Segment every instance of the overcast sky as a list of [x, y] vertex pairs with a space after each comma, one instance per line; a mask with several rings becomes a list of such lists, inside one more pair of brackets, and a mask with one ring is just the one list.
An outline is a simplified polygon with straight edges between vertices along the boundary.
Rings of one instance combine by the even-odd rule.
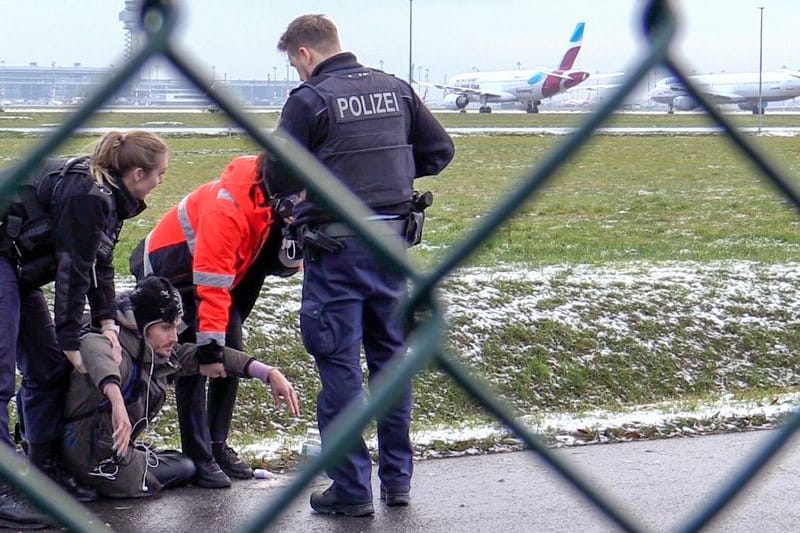
[[[592, 73], [622, 71], [645, 45], [640, 27], [645, 0], [412, 0], [285, 0], [182, 0], [183, 19], [178, 35], [185, 49], [190, 50], [211, 75], [212, 67], [217, 78], [244, 79], [286, 78], [287, 62], [274, 46], [291, 18], [304, 13], [326, 13], [337, 23], [344, 48], [355, 52], [363, 63], [380, 68], [408, 78], [409, 5], [413, 6], [413, 55], [416, 75], [434, 82], [471, 69], [488, 70], [555, 66], [577, 21], [586, 21], [584, 45], [575, 65]], [[15, 66], [36, 62], [41, 66], [69, 66], [78, 61], [85, 66], [105, 66], [121, 63], [125, 34], [118, 16], [124, 5], [124, 0], [0, 0], [0, 65]], [[799, 0], [675, 0], [683, 24], [676, 47], [697, 73], [757, 71], [759, 55], [759, 6], [764, 6], [764, 70], [786, 67], [800, 68], [795, 32], [800, 13]], [[154, 75], [152, 66], [144, 76]]]

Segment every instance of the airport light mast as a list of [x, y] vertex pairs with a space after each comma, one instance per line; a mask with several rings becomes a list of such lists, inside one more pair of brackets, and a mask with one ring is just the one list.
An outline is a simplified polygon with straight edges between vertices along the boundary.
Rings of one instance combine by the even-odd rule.
[[409, 84], [413, 82], [413, 72], [412, 49], [412, 30], [413, 8], [413, 0], [409, 0], [409, 76], [408, 80]]
[[761, 134], [763, 113], [762, 94], [762, 77], [763, 55], [763, 13], [764, 7], [757, 7], [760, 11], [760, 35], [759, 58], [759, 72], [758, 103], [758, 134]]

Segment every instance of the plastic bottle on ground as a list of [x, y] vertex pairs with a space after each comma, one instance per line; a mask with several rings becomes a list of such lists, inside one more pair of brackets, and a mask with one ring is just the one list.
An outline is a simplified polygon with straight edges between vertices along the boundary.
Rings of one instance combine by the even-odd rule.
[[301, 454], [307, 456], [316, 456], [321, 454], [321, 441], [319, 432], [316, 428], [308, 427], [301, 448]]
[[272, 477], [271, 473], [265, 469], [257, 468], [253, 470], [254, 474], [254, 478], [259, 479], [268, 479]]

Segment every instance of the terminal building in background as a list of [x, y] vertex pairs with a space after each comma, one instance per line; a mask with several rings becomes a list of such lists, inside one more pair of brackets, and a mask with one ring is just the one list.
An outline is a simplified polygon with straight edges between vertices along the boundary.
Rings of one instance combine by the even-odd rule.
[[[114, 66], [101, 68], [85, 67], [78, 63], [68, 66], [30, 64], [23, 66], [11, 66], [0, 60], [0, 106], [31, 105], [78, 105], [111, 77], [114, 71]], [[153, 59], [109, 101], [107, 105], [159, 106], [178, 107], [208, 107], [210, 102], [206, 95], [158, 60]], [[212, 66], [211, 79], [214, 87], [221, 86], [222, 92], [232, 96], [245, 106], [282, 106], [290, 90], [301, 82], [295, 80], [277, 80], [277, 69], [273, 68], [273, 76], [266, 72], [266, 79], [229, 80], [226, 74], [218, 80]], [[126, 58], [131, 57], [135, 49], [142, 45], [143, 34], [138, 25], [140, 0], [124, 0], [124, 6], [118, 17], [125, 31], [124, 44], [124, 54]]]
[[[67, 67], [53, 65], [42, 66], [32, 63], [26, 66], [16, 66], [0, 65], [0, 105], [6, 106], [25, 105], [78, 105], [102, 84], [108, 80], [114, 72], [113, 67], [101, 68], [87, 67], [77, 64]], [[152, 70], [126, 84], [107, 105], [157, 106], [180, 107], [206, 107], [210, 102], [206, 95], [178, 75], [158, 76], [159, 69], [163, 75], [167, 69], [156, 68], [156, 76], [152, 77]], [[295, 80], [241, 80], [215, 79], [213, 85], [222, 85], [223, 92], [232, 96], [245, 106], [282, 106], [290, 90], [300, 83]]]

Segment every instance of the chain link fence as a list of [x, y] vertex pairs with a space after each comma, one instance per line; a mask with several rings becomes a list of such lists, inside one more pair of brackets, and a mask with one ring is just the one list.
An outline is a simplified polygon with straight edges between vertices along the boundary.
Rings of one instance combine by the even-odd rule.
[[[412, 266], [402, 252], [403, 242], [386, 242], [385, 236], [366, 222], [367, 209], [306, 151], [294, 142], [280, 140], [265, 132], [242, 113], [232, 97], [213, 85], [188, 52], [179, 48], [173, 34], [180, 15], [177, 2], [166, 0], [143, 0], [139, 22], [147, 37], [144, 45], [64, 123], [28, 153], [22, 162], [0, 176], [0, 201], [78, 128], [113, 97], [152, 57], [161, 56], [202, 92], [251, 138], [297, 174], [344, 221], [358, 231], [387, 264], [407, 275], [412, 284], [409, 298], [403, 310], [404, 319], [413, 326], [408, 357], [396, 361], [388, 371], [386, 380], [373, 386], [368, 404], [354, 406], [340, 417], [342, 423], [333, 430], [324, 453], [308, 462], [288, 486], [281, 488], [243, 528], [245, 532], [264, 531], [321, 471], [338, 461], [348, 449], [349, 435], [360, 433], [370, 421], [382, 414], [384, 408], [408, 381], [429, 364], [437, 365], [519, 438], [621, 530], [638, 532], [644, 528], [630, 519], [624, 510], [612, 504], [602, 491], [586, 482], [569, 464], [555, 455], [543, 442], [518, 420], [517, 415], [492, 394], [492, 387], [446, 350], [444, 311], [437, 299], [436, 286], [476, 251], [499, 227], [509, 220], [575, 154], [655, 67], [666, 67], [686, 88], [688, 93], [722, 129], [730, 142], [758, 168], [762, 176], [798, 208], [800, 197], [791, 183], [747, 137], [735, 129], [703, 93], [688, 80], [688, 70], [673, 57], [670, 47], [677, 25], [668, 0], [652, 0], [643, 8], [643, 28], [650, 45], [627, 70], [624, 83], [570, 135], [524, 176], [517, 188], [500, 200], [470, 235], [455, 246], [439, 265], [426, 273]], [[39, 506], [74, 531], [110, 531], [105, 524], [35, 469], [21, 469], [14, 453], [0, 448], [0, 476], [29, 496]], [[800, 426], [800, 417], [795, 412], [769, 439], [767, 445], [738, 470], [736, 477], [693, 516], [687, 517], [677, 531], [699, 531], [709, 524], [759, 472]]]

